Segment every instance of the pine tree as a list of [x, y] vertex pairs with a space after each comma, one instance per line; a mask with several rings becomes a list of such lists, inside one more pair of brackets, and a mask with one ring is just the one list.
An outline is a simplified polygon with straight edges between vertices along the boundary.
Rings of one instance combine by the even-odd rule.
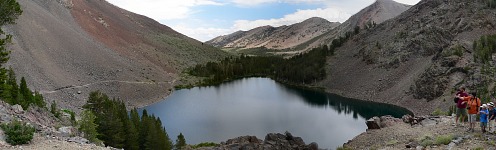
[[23, 76], [21, 79], [19, 91], [23, 98], [21, 103], [21, 107], [22, 105], [23, 109], [27, 109], [28, 108], [30, 104], [35, 103], [34, 100], [34, 98], [31, 91], [30, 90], [27, 86], [26, 80]]
[[60, 113], [57, 107], [57, 105], [55, 101], [52, 101], [50, 108], [50, 112], [56, 117], [59, 118], [60, 117]]
[[175, 145], [175, 149], [179, 150], [183, 148], [185, 145], [186, 147], [186, 141], [183, 135], [182, 134], [181, 132], [177, 137], [176, 143]]
[[84, 133], [84, 137], [90, 141], [97, 144], [101, 143], [101, 141], [97, 138], [98, 134], [97, 130], [98, 126], [95, 122], [96, 116], [89, 110], [84, 110], [81, 115], [82, 117], [79, 124], [79, 130]]
[[134, 124], [134, 123], [130, 122], [132, 121], [128, 119], [126, 125], [127, 132], [126, 133], [126, 140], [124, 149], [129, 150], [138, 150], [139, 148], [139, 134]]

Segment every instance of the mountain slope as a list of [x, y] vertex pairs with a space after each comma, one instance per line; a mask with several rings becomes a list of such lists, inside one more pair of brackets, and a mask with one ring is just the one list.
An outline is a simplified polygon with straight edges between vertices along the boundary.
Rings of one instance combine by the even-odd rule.
[[362, 29], [366, 28], [367, 24], [379, 24], [387, 20], [395, 17], [399, 15], [411, 7], [410, 5], [401, 4], [396, 2], [392, 0], [376, 0], [376, 2], [363, 9], [357, 13], [352, 16], [347, 20], [339, 26], [316, 38], [310, 41], [314, 41], [310, 43], [305, 43], [299, 47], [305, 47], [305, 49], [309, 49], [313, 47], [317, 47], [325, 43], [330, 44], [333, 39], [343, 36], [346, 32], [353, 31], [356, 26], [360, 27]]
[[[484, 75], [481, 70], [483, 65], [475, 61], [473, 57], [475, 53], [472, 47], [473, 41], [483, 35], [495, 33], [496, 17], [494, 9], [489, 9], [484, 1], [456, 0], [448, 3], [442, 0], [423, 0], [400, 15], [376, 26], [353, 37], [340, 48], [336, 52], [335, 56], [328, 58], [327, 70], [329, 74], [326, 79], [316, 85], [326, 87], [328, 91], [355, 98], [394, 104], [408, 108], [418, 114], [428, 114], [438, 107], [447, 110], [452, 104], [453, 89], [466, 85], [470, 91], [483, 91], [475, 89], [486, 88], [491, 91], [492, 87], [486, 85], [494, 82], [494, 77]], [[461, 52], [454, 53], [458, 48]]]
[[62, 107], [75, 107], [83, 105], [89, 91], [100, 90], [127, 102], [131, 106], [142, 106], [164, 98], [169, 92], [178, 79], [179, 73], [186, 67], [199, 63], [203, 63], [221, 58], [228, 55], [217, 49], [187, 37], [153, 20], [116, 7], [104, 1], [81, 1], [61, 0], [57, 1], [35, 0], [18, 0], [24, 12], [17, 20], [17, 24], [5, 27], [6, 32], [13, 35], [13, 44], [9, 47], [12, 51], [9, 63], [15, 70], [19, 77], [24, 76], [32, 86], [31, 88], [42, 92], [49, 101], [56, 100]]
[[217, 37], [205, 43], [218, 47], [229, 48], [238, 48], [243, 49], [263, 47], [271, 49], [286, 49], [294, 47], [309, 40], [322, 34], [339, 25], [339, 23], [330, 22], [322, 18], [314, 17], [315, 18], [310, 18], [302, 22], [298, 23], [288, 26], [274, 27], [268, 26], [264, 26], [255, 28], [248, 31], [240, 31], [227, 35]]

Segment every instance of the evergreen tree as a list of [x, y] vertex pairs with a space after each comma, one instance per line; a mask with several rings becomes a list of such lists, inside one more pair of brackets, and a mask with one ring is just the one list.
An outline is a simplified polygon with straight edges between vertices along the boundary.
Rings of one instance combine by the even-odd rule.
[[135, 123], [132, 123], [130, 119], [128, 119], [126, 125], [127, 125], [126, 127], [127, 131], [126, 136], [126, 140], [124, 149], [129, 150], [138, 150], [139, 148], [139, 134], [134, 124]]
[[52, 101], [50, 108], [50, 112], [56, 117], [59, 118], [60, 116], [60, 112], [57, 107], [57, 105], [55, 101]]
[[96, 117], [94, 122], [98, 125], [97, 130], [99, 134], [97, 139], [101, 139], [105, 145], [117, 148], [134, 149], [172, 149], [172, 143], [161, 123], [160, 119], [153, 116], [149, 116], [146, 110], [143, 110], [143, 114], [141, 118], [139, 116], [136, 109], [131, 110], [130, 114], [128, 116], [125, 105], [122, 101], [114, 99], [115, 100], [110, 100], [106, 95], [98, 91], [91, 92], [88, 100], [84, 107], [85, 109], [94, 113]]
[[90, 141], [97, 144], [101, 142], [98, 138], [97, 139], [98, 134], [97, 130], [98, 126], [95, 122], [96, 116], [89, 110], [84, 110], [81, 115], [82, 117], [79, 124], [79, 130], [84, 133], [84, 137]]
[[22, 105], [23, 109], [27, 109], [30, 104], [35, 103], [34, 98], [31, 91], [30, 90], [27, 86], [27, 85], [26, 81], [24, 77], [22, 77], [21, 80], [19, 91], [23, 98], [22, 100], [21, 107]]
[[176, 143], [175, 145], [175, 149], [179, 150], [183, 148], [183, 147], [187, 145], [186, 142], [186, 141], [183, 135], [182, 134], [181, 132], [177, 137]]

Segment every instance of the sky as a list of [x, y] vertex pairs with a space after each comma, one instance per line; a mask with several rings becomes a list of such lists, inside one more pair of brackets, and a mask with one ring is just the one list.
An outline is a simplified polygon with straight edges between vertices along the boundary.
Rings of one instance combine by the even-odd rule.
[[[147, 16], [183, 34], [203, 42], [214, 38], [221, 35], [226, 35], [241, 30], [246, 31], [260, 26], [264, 26], [268, 25], [276, 27], [284, 25], [289, 25], [300, 22], [312, 17], [320, 17], [332, 22], [343, 22], [362, 9], [375, 2], [375, 0], [106, 0], [117, 6], [135, 13]], [[394, 0], [405, 4], [414, 5], [421, 0]]]

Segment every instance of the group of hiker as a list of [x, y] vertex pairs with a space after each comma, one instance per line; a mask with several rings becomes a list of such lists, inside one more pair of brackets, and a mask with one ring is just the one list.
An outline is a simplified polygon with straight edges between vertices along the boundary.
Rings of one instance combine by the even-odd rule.
[[456, 116], [454, 126], [459, 126], [463, 127], [464, 126], [465, 117], [468, 116], [468, 123], [469, 125], [467, 131], [469, 132], [473, 132], [476, 125], [477, 120], [477, 116], [479, 116], [479, 120], [481, 129], [483, 133], [487, 132], [494, 133], [496, 130], [496, 126], [494, 126], [495, 122], [496, 115], [496, 111], [494, 107], [494, 103], [490, 102], [486, 104], [481, 104], [481, 100], [477, 96], [476, 92], [467, 93], [465, 88], [461, 87], [456, 94], [454, 100], [456, 103]]

